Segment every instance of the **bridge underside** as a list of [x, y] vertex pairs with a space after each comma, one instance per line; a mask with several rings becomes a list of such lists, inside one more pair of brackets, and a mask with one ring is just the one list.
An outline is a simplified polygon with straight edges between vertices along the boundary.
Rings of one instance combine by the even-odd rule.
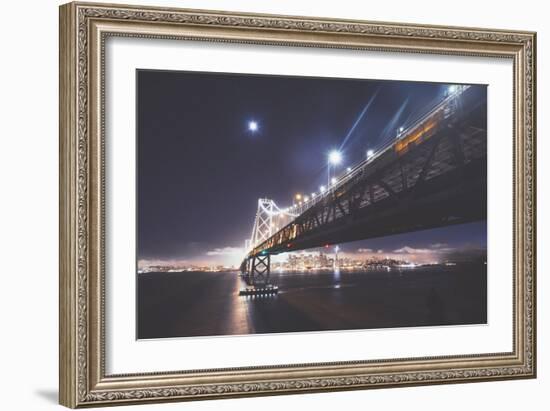
[[[431, 180], [418, 187], [414, 186], [363, 208], [346, 214], [346, 207], [341, 204], [340, 217], [324, 224], [317, 229], [309, 230], [298, 237], [284, 241], [265, 250], [272, 254], [305, 249], [334, 244], [378, 237], [482, 220], [487, 218], [486, 197], [487, 190], [486, 179], [486, 158], [471, 163], [467, 166]], [[324, 216], [321, 210], [308, 218], [318, 220]]]

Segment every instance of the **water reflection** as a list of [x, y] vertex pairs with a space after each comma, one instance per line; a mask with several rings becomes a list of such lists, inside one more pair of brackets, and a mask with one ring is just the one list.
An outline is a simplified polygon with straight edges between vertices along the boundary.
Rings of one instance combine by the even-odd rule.
[[350, 271], [341, 269], [290, 273], [271, 273], [272, 284], [279, 286], [279, 294], [239, 296], [239, 290], [245, 286], [236, 273], [149, 273], [139, 275], [138, 318], [138, 338], [155, 338], [185, 336], [240, 335], [255, 333], [289, 332], [358, 329], [447, 324], [475, 324], [486, 323], [486, 265], [472, 266], [409, 268], [382, 268], [359, 271]]
[[341, 273], [339, 267], [337, 267], [334, 269], [333, 276], [335, 282], [340, 282], [341, 278]]

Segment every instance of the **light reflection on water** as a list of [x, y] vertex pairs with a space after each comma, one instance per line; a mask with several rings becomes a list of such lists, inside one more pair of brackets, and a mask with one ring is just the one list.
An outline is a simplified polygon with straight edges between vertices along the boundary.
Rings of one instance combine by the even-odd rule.
[[339, 267], [336, 267], [334, 270], [334, 280], [337, 282], [341, 281], [340, 280], [340, 271]]
[[239, 290], [246, 285], [236, 272], [209, 273], [153, 273], [140, 275], [138, 307], [139, 338], [154, 338], [186, 336], [240, 335], [254, 333], [291, 332], [444, 324], [484, 323], [486, 319], [486, 266], [470, 266], [460, 267], [398, 267], [357, 270], [310, 270], [299, 272], [271, 272], [271, 282], [279, 288], [279, 293], [253, 296], [239, 296]]
[[[226, 334], [245, 334], [253, 332], [253, 324], [250, 306], [246, 300], [246, 298], [241, 297], [239, 298], [231, 298], [229, 310], [230, 313]], [[240, 279], [234, 282], [232, 293], [238, 295], [239, 289], [241, 288]]]

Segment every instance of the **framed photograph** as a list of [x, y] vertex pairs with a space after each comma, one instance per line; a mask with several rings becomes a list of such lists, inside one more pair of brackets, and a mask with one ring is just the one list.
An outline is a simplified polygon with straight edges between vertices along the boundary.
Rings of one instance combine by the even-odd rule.
[[71, 2], [60, 7], [60, 403], [71, 408], [122, 404], [527, 378], [536, 377], [535, 282], [535, 101], [536, 35], [532, 32], [415, 25]]

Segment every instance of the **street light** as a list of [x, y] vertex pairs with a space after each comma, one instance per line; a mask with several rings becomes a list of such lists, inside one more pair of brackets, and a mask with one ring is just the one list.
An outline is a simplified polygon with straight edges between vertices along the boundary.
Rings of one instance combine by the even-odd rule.
[[452, 94], [456, 92], [457, 90], [457, 85], [450, 85], [448, 88], [449, 95], [450, 94]]
[[331, 165], [335, 166], [341, 163], [342, 161], [342, 155], [340, 151], [336, 150], [333, 150], [329, 153], [328, 158], [328, 165], [327, 172], [328, 170], [327, 180], [329, 187], [330, 185], [331, 178], [330, 175], [330, 171]]
[[397, 130], [396, 134], [396, 138], [400, 137], [404, 129], [403, 127], [399, 127]]
[[328, 158], [329, 164], [336, 165], [340, 164], [342, 160], [342, 156], [340, 152], [336, 150], [334, 150], [329, 153], [329, 157]]
[[373, 156], [374, 155], [374, 151], [372, 150], [367, 150], [367, 159]]
[[332, 185], [336, 184], [337, 180], [337, 178], [333, 177], [331, 179], [331, 183]]
[[322, 185], [319, 187], [319, 189], [320, 193], [324, 193], [326, 191], [326, 187]]

